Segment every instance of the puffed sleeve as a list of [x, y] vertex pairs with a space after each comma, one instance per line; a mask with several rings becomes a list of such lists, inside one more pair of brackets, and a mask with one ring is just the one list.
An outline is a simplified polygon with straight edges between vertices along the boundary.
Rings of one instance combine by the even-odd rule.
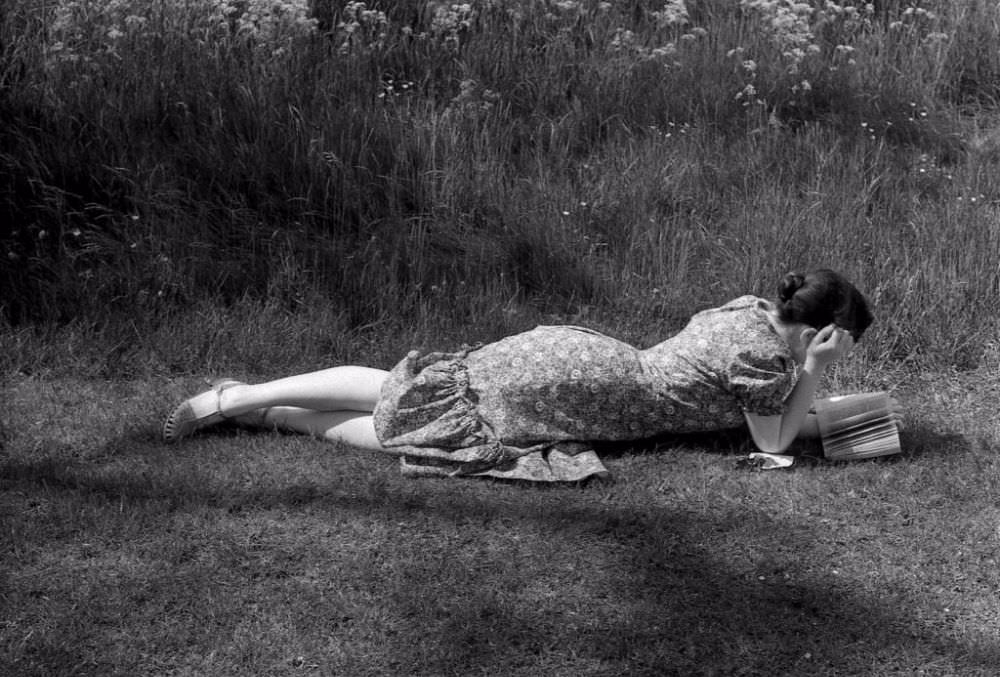
[[784, 402], [791, 392], [797, 380], [797, 373], [790, 358], [782, 355], [764, 355], [756, 350], [741, 351], [731, 363], [728, 383], [731, 394], [735, 397], [744, 412], [764, 416], [780, 415], [784, 413]]

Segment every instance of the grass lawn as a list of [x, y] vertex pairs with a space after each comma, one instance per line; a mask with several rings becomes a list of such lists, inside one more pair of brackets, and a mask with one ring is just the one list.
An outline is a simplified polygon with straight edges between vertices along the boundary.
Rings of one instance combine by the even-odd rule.
[[616, 480], [555, 488], [476, 480], [404, 479], [392, 459], [280, 434], [211, 433], [170, 448], [158, 441], [158, 425], [171, 405], [200, 386], [194, 379], [110, 381], [22, 378], [4, 387], [0, 476], [0, 674], [23, 675], [995, 675], [1000, 665], [1000, 526], [997, 385], [986, 373], [913, 377], [897, 390], [910, 416], [901, 457], [841, 464], [804, 460], [788, 471], [753, 472], [735, 463], [748, 449], [740, 439], [686, 440], [616, 454], [605, 459]]

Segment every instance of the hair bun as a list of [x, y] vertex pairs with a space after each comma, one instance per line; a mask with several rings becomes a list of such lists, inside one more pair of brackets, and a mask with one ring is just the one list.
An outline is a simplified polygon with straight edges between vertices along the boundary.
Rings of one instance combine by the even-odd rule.
[[790, 272], [783, 277], [778, 287], [778, 297], [782, 302], [786, 302], [790, 301], [797, 291], [803, 286], [805, 279], [803, 275], [794, 272]]

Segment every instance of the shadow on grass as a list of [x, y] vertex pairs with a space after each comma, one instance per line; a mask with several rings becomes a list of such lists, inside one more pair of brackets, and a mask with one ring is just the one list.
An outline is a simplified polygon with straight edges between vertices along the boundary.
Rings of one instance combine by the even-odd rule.
[[[620, 456], [626, 454], [658, 454], [665, 450], [678, 451], [692, 451], [725, 455], [744, 455], [756, 450], [746, 431], [734, 430], [717, 433], [696, 433], [683, 435], [665, 436], [644, 444], [609, 444], [600, 446], [598, 450], [602, 458]], [[910, 423], [900, 434], [900, 445], [903, 453], [878, 458], [876, 462], [891, 463], [906, 459], [943, 455], [952, 457], [969, 452], [974, 448], [967, 435], [952, 431], [942, 431], [939, 427], [924, 423]], [[829, 463], [823, 457], [822, 443], [818, 440], [796, 441], [787, 453], [796, 455], [806, 462]], [[844, 461], [851, 464], [856, 461]]]
[[971, 451], [973, 447], [966, 435], [949, 431], [942, 431], [928, 424], [918, 422], [911, 425], [899, 435], [904, 457], [929, 456], [945, 455], [952, 456]]
[[[431, 545], [457, 557], [452, 565], [390, 552], [396, 585], [373, 582], [378, 601], [400, 622], [368, 672], [356, 674], [529, 674], [730, 675], [873, 674], [900, 665], [955, 665], [965, 674], [992, 674], [1000, 658], [998, 646], [958, 639], [930, 630], [921, 619], [891, 603], [896, 590], [876, 598], [852, 588], [850, 581], [825, 578], [798, 565], [820, 561], [828, 555], [818, 544], [818, 525], [788, 518], [774, 519], [766, 510], [738, 504], [696, 508], [602, 501], [600, 485], [580, 489], [471, 487], [478, 482], [461, 482], [457, 492], [449, 480], [399, 480], [358, 472], [363, 481], [340, 478], [338, 482], [290, 483], [240, 489], [174, 475], [154, 478], [120, 467], [97, 472], [80, 462], [8, 459], [2, 466], [4, 485], [79, 492], [110, 504], [154, 502], [163, 510], [194, 504], [252, 510], [304, 507], [340, 518], [347, 514], [402, 526], [402, 541], [432, 524], [431, 539], [442, 526], [466, 539]], [[912, 430], [912, 454], [967, 447], [962, 437]], [[488, 539], [509, 538], [512, 531], [537, 539], [539, 552], [483, 546]], [[140, 456], [151, 441], [143, 436], [109, 443], [110, 457], [129, 449]], [[532, 592], [530, 570], [548, 594]], [[407, 655], [393, 655], [399, 645]]]

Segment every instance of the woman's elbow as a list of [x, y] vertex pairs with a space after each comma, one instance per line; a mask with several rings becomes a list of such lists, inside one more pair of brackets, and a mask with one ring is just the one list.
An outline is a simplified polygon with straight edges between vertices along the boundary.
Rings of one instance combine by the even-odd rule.
[[771, 443], [765, 443], [755, 442], [755, 446], [762, 452], [772, 454], [780, 454], [788, 447], [777, 444]]
[[770, 439], [754, 436], [753, 441], [756, 447], [762, 452], [772, 454], [781, 454], [785, 452], [791, 444], [793, 440], [775, 439]]
[[782, 416], [763, 416], [747, 413], [746, 419], [751, 436], [754, 443], [760, 451], [767, 453], [780, 453], [789, 446], [791, 441], [788, 437], [785, 422]]

